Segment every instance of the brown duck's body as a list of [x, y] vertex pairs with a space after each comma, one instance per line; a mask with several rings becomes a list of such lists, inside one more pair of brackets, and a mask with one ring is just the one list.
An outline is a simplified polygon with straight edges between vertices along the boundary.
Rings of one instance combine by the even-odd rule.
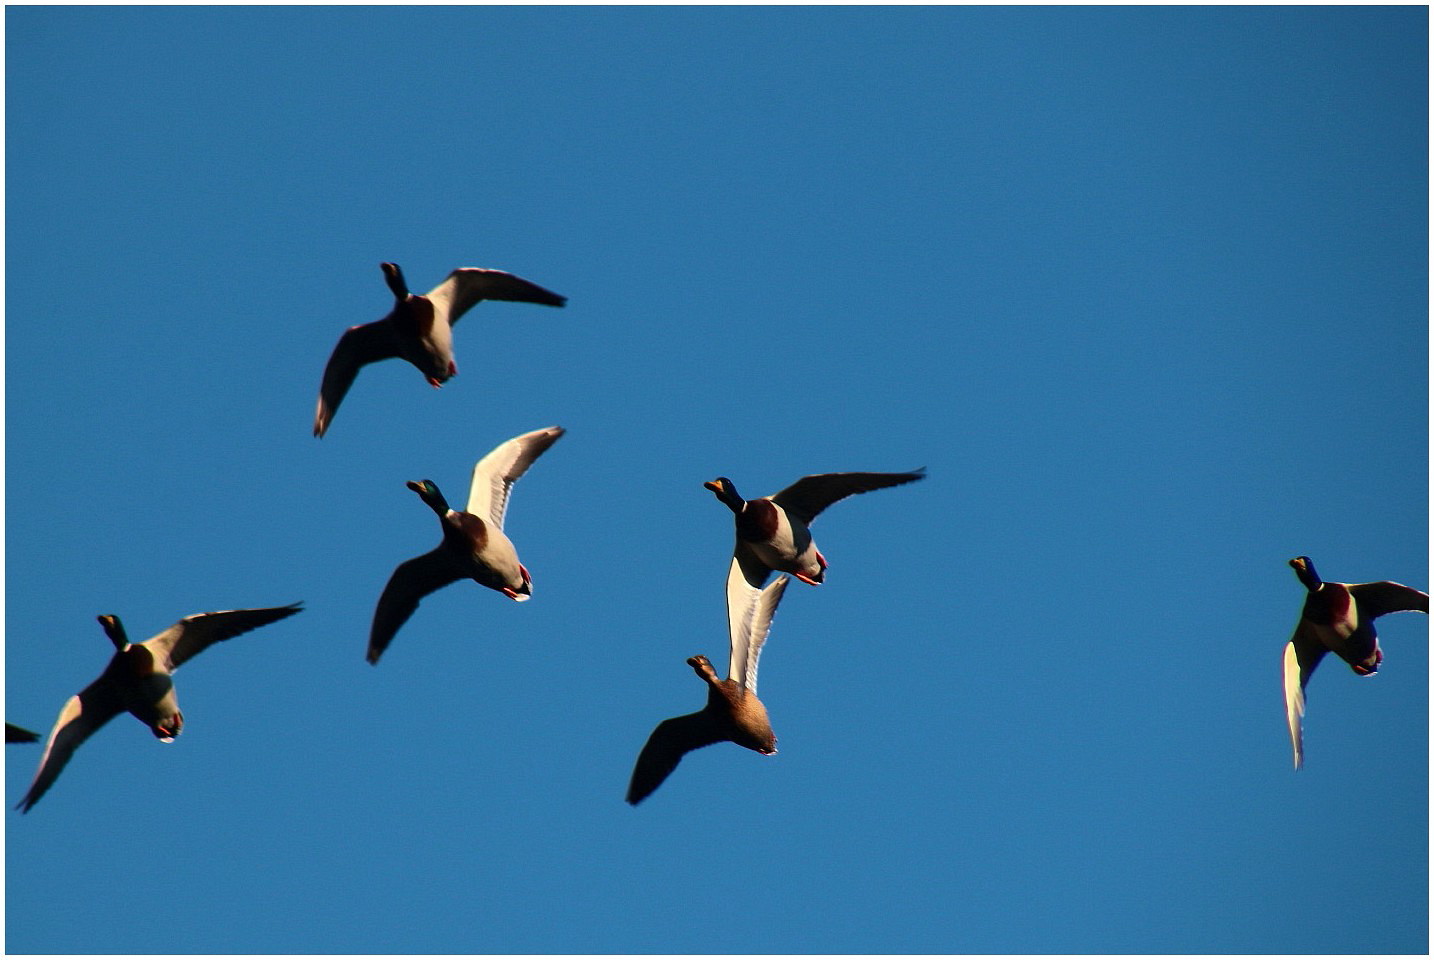
[[1297, 770], [1303, 766], [1302, 721], [1305, 710], [1304, 688], [1325, 654], [1331, 652], [1343, 659], [1361, 677], [1375, 674], [1383, 660], [1374, 623], [1375, 618], [1394, 612], [1429, 612], [1429, 595], [1393, 581], [1350, 583], [1322, 581], [1309, 557], [1301, 556], [1288, 561], [1307, 591], [1297, 627], [1284, 652], [1283, 674], [1288, 726]]
[[629, 804], [636, 805], [656, 790], [677, 766], [684, 755], [693, 750], [727, 741], [765, 755], [775, 755], [777, 739], [771, 727], [765, 707], [755, 695], [733, 679], [720, 680], [707, 657], [698, 654], [686, 661], [708, 685], [707, 704], [698, 712], [671, 718], [660, 723], [653, 731], [640, 754], [632, 775], [626, 799]]
[[626, 798], [628, 804], [637, 805], [659, 787], [673, 771], [687, 752], [725, 741], [765, 755], [775, 754], [777, 740], [764, 705], [756, 696], [757, 662], [776, 608], [789, 580], [784, 575], [762, 590], [747, 586], [734, 562], [729, 575], [728, 600], [731, 647], [728, 679], [719, 679], [710, 661], [700, 654], [685, 661], [708, 686], [707, 702], [701, 711], [664, 720], [652, 731], [635, 764]]

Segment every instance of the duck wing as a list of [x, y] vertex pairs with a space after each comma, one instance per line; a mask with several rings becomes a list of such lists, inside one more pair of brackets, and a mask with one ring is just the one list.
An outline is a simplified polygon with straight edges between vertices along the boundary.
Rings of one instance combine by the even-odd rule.
[[1393, 612], [1423, 612], [1427, 614], [1429, 610], [1429, 596], [1425, 593], [1392, 581], [1349, 584], [1348, 589], [1353, 596], [1361, 613], [1371, 619]]
[[663, 720], [652, 732], [639, 755], [632, 774], [626, 797], [627, 804], [636, 805], [657, 789], [673, 771], [687, 752], [714, 744], [727, 739], [708, 713], [700, 711]]
[[466, 578], [467, 574], [456, 568], [448, 549], [441, 544], [434, 550], [401, 563], [393, 572], [379, 599], [374, 613], [366, 658], [369, 663], [376, 664], [400, 628], [414, 613], [423, 597], [445, 586]]
[[811, 475], [802, 478], [770, 498], [789, 513], [808, 524], [821, 512], [833, 503], [852, 495], [912, 482], [924, 478], [925, 467], [912, 472], [896, 473], [849, 472]]
[[244, 609], [202, 613], [185, 617], [154, 637], [142, 644], [166, 670], [172, 671], [213, 644], [226, 640], [302, 611], [300, 603], [280, 607]]
[[1327, 651], [1302, 619], [1284, 650], [1283, 663], [1283, 682], [1288, 725], [1293, 751], [1295, 769], [1300, 769], [1303, 763], [1302, 722], [1305, 711], [1304, 689], [1310, 677]]
[[739, 683], [750, 693], [756, 695], [757, 667], [761, 650], [768, 637], [775, 612], [790, 579], [783, 575], [761, 590], [751, 587], [735, 558], [729, 569], [727, 592], [730, 650], [728, 678]]
[[526, 302], [561, 307], [565, 305], [567, 298], [505, 271], [485, 268], [464, 267], [456, 269], [440, 284], [426, 295], [440, 312], [446, 304], [450, 327], [468, 310], [483, 299]]
[[39, 734], [9, 723], [5, 723], [5, 743], [25, 743], [36, 742], [39, 738]]
[[366, 324], [350, 327], [339, 339], [326, 365], [316, 409], [313, 432], [316, 437], [322, 437], [362, 366], [375, 362], [401, 356], [400, 347], [390, 323], [384, 319]]
[[471, 476], [470, 491], [466, 512], [494, 523], [499, 530], [503, 529], [508, 501], [512, 486], [543, 453], [565, 433], [564, 427], [552, 426], [527, 433], [504, 442], [485, 456], [476, 464]]
[[96, 731], [124, 710], [121, 692], [112, 680], [103, 674], [77, 695], [71, 697], [65, 704], [47, 740], [45, 749], [33, 780], [25, 795], [16, 806], [22, 813], [27, 812], [51, 787], [77, 748]]

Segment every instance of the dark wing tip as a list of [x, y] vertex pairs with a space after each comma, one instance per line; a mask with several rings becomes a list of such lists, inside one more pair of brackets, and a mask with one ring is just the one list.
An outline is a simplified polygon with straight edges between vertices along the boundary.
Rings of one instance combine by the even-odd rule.
[[39, 741], [39, 734], [6, 722], [5, 727], [5, 743], [30, 743]]

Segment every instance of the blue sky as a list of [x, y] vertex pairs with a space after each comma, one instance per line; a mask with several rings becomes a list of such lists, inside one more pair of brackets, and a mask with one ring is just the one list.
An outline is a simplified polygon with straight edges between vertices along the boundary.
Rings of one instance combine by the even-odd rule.
[[[34, 811], [6, 814], [6, 948], [11, 952], [1426, 952], [1428, 947], [1428, 621], [1414, 614], [1380, 620], [1386, 662], [1372, 680], [1330, 662], [1310, 682], [1305, 771], [1291, 770], [1278, 667], [1304, 595], [1286, 560], [1307, 553], [1328, 579], [1428, 585], [1427, 10], [1400, 8], [645, 8], [213, 9], [7, 8], [6, 720], [42, 730], [110, 655], [94, 615], [115, 612], [142, 638], [195, 611], [306, 601], [305, 613], [210, 650], [177, 675], [186, 730], [167, 747], [122, 716], [88, 742]], [[926, 481], [841, 502], [817, 521], [828, 582], [789, 588], [762, 660], [761, 692], [781, 744], [773, 759], [724, 744], [693, 754], [641, 808], [621, 802], [634, 758], [654, 724], [704, 702], [686, 656], [726, 657], [724, 593], [731, 516], [701, 484], [725, 474], [747, 495], [770, 494], [806, 473], [924, 467]], [[436, 522], [404, 481], [431, 478], [458, 500], [474, 462], [503, 439], [554, 423], [569, 430], [515, 488], [506, 526], [535, 580], [531, 604], [461, 583], [427, 599], [375, 669], [363, 657], [373, 604], [393, 567], [438, 542]], [[506, 268], [571, 298], [566, 309], [482, 303], [456, 329], [459, 376], [438, 392], [398, 360], [364, 370], [323, 442], [309, 434], [323, 364], [342, 329], [386, 313], [385, 259], [422, 292], [460, 265]], [[7, 747], [6, 801], [22, 796], [39, 750]]]

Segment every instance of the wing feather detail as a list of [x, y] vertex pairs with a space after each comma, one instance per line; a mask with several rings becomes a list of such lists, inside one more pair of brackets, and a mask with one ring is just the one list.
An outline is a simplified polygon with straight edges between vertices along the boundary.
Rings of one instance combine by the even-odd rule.
[[1301, 769], [1303, 764], [1302, 722], [1305, 712], [1304, 690], [1310, 677], [1328, 650], [1317, 639], [1309, 634], [1302, 620], [1285, 648], [1283, 658], [1283, 683], [1288, 726], [1291, 739], [1295, 770]]
[[915, 471], [900, 473], [853, 472], [820, 474], [803, 477], [770, 498], [790, 513], [808, 524], [827, 507], [840, 500], [852, 495], [912, 482], [924, 478], [924, 467]]
[[298, 603], [280, 607], [243, 609], [202, 613], [185, 617], [154, 637], [142, 644], [169, 672], [174, 670], [215, 643], [224, 641], [301, 612], [302, 606]]
[[471, 476], [469, 497], [466, 512], [493, 523], [502, 531], [512, 486], [528, 470], [532, 463], [565, 433], [564, 427], [552, 426], [520, 435], [501, 444], [477, 462]]
[[737, 682], [755, 696], [757, 685], [757, 668], [761, 650], [769, 635], [773, 618], [790, 578], [782, 575], [763, 589], [755, 589], [747, 582], [738, 560], [734, 557], [727, 580], [727, 595], [730, 649], [728, 678]]
[[565, 305], [567, 298], [506, 271], [484, 268], [465, 267], [456, 269], [441, 283], [426, 295], [440, 310], [446, 304], [449, 324], [455, 324], [462, 315], [482, 300], [498, 300], [524, 302], [560, 307]]

